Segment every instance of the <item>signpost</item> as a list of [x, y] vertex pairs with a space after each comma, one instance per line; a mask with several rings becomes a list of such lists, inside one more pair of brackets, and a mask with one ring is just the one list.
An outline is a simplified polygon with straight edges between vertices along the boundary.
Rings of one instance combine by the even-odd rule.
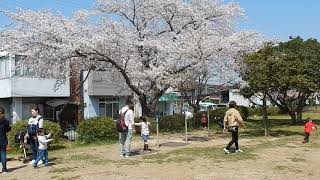
[[210, 112], [208, 108], [207, 113], [207, 117], [208, 131], [208, 140], [210, 136], [210, 128], [209, 130], [210, 126]]
[[187, 120], [192, 118], [193, 116], [194, 115], [190, 112], [189, 111], [185, 112], [185, 141], [188, 142], [188, 130], [187, 129], [188, 125], [186, 124], [188, 124]]
[[156, 122], [157, 136], [157, 143], [158, 149], [160, 147], [159, 140], [159, 117], [157, 114], [156, 118]]

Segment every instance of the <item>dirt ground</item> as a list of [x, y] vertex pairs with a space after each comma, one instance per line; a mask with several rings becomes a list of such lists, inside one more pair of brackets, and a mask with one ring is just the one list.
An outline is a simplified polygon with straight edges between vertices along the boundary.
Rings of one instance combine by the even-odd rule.
[[311, 137], [312, 142], [308, 144], [302, 144], [301, 141], [303, 137], [298, 135], [279, 137], [259, 137], [251, 139], [240, 138], [240, 148], [245, 151], [242, 153], [233, 153], [228, 155], [224, 154], [222, 150], [229, 139], [223, 135], [214, 135], [208, 140], [203, 130], [190, 135], [192, 140], [187, 145], [183, 140], [183, 134], [172, 134], [162, 135], [160, 141], [161, 147], [157, 148], [155, 136], [149, 143], [152, 150], [150, 154], [139, 154], [142, 143], [139, 137], [134, 137], [132, 148], [136, 152], [134, 157], [124, 158], [119, 156], [118, 144], [84, 147], [70, 148], [59, 150], [49, 152], [50, 166], [46, 167], [41, 166], [36, 169], [19, 161], [14, 156], [8, 163], [9, 173], [5, 174], [0, 174], [0, 179], [92, 179], [96, 180], [103, 179], [149, 179], [147, 180], [156, 179], [192, 180], [221, 179], [245, 179], [249, 180], [254, 179], [319, 179], [320, 173], [318, 169], [320, 166], [320, 140]]

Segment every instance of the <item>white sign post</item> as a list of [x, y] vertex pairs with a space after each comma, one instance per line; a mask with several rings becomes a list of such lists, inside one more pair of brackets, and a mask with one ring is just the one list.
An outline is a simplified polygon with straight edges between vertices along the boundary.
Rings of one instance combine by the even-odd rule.
[[211, 111], [207, 110], [207, 117], [208, 131], [208, 140], [210, 136], [210, 128], [209, 130], [210, 124], [210, 112]]
[[194, 115], [190, 112], [189, 111], [185, 112], [185, 141], [188, 142], [188, 129], [187, 131], [188, 125], [186, 124], [188, 124], [187, 120], [192, 118], [193, 116]]
[[157, 136], [157, 143], [158, 149], [160, 147], [159, 142], [159, 118], [160, 117], [156, 116], [156, 122]]

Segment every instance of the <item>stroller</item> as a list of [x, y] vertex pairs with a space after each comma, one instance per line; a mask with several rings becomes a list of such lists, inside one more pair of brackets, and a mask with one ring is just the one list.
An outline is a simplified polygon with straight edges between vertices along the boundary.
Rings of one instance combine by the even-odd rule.
[[30, 143], [30, 139], [29, 138], [25, 138], [27, 133], [27, 130], [22, 130], [18, 132], [17, 132], [14, 137], [14, 141], [15, 143], [19, 143], [19, 146], [22, 151], [21, 150], [21, 154], [18, 159], [19, 161], [23, 161], [23, 163], [25, 163], [29, 161], [28, 157], [27, 156], [27, 152], [30, 148], [31, 147]]

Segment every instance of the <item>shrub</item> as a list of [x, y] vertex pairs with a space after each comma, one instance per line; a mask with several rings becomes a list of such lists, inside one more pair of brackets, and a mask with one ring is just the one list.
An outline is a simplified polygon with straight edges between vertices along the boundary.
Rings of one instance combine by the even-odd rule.
[[180, 132], [184, 130], [185, 124], [185, 116], [182, 114], [178, 114], [176, 115], [172, 115], [162, 116], [160, 117], [159, 128], [161, 132]]
[[[253, 108], [249, 108], [249, 116], [262, 116], [263, 114], [263, 109], [260, 105], [260, 107]], [[282, 113], [278, 107], [269, 106], [268, 108], [267, 106], [267, 114], [272, 116], [282, 114]]]
[[82, 143], [89, 143], [106, 142], [110, 141], [117, 140], [118, 136], [118, 132], [117, 131], [115, 122], [110, 118], [106, 117], [99, 117], [95, 118], [91, 118], [86, 120], [81, 121], [77, 129], [77, 131], [79, 135], [79, 141]]
[[272, 116], [277, 115], [281, 114], [280, 113], [280, 109], [277, 107], [268, 107], [267, 110], [267, 114]]
[[245, 120], [249, 117], [249, 108], [244, 106], [240, 106], [236, 109], [238, 109], [244, 121]]
[[262, 109], [259, 107], [252, 107], [248, 109], [249, 113], [249, 116], [260, 116], [262, 113]]
[[[19, 143], [15, 143], [14, 140], [14, 138], [15, 134], [19, 132], [19, 131], [26, 130], [27, 122], [29, 121], [25, 120], [20, 120], [22, 121], [17, 121], [16, 123], [11, 125], [11, 130], [8, 134], [8, 138], [10, 146], [11, 149], [18, 150], [19, 148]], [[49, 149], [50, 147], [51, 146], [58, 146], [59, 144], [59, 139], [61, 138], [62, 132], [60, 127], [59, 124], [52, 122], [48, 120], [44, 120], [44, 127], [47, 133], [52, 132], [53, 132], [53, 134], [52, 138], [54, 138], [54, 142], [50, 143]]]

